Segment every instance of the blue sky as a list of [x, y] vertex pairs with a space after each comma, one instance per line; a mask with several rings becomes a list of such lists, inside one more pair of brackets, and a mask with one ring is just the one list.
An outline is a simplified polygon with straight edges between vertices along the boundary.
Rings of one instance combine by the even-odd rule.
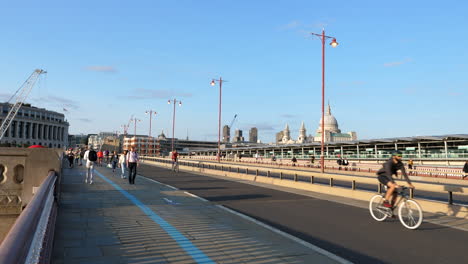
[[228, 81], [223, 86], [222, 124], [229, 124], [234, 115], [239, 114], [233, 129], [243, 129], [246, 138], [250, 127], [257, 125], [262, 142], [272, 142], [275, 134], [288, 123], [293, 137], [297, 137], [300, 124], [304, 120], [308, 135], [317, 129], [321, 113], [321, 41], [308, 33], [320, 33], [323, 27], [327, 35], [334, 36], [340, 44], [336, 49], [326, 46], [326, 97], [343, 132], [356, 131], [360, 139], [406, 136], [467, 133], [468, 69], [467, 3], [460, 1], [248, 1], [192, 1], [7, 1], [0, 10], [0, 99], [6, 101], [37, 67], [49, 72], [34, 88], [27, 101], [37, 106], [62, 112], [65, 107], [71, 134], [121, 130], [121, 125], [126, 124], [132, 114], [143, 121], [137, 124], [137, 134], [148, 134], [149, 120], [144, 111], [152, 109], [158, 112], [153, 121], [153, 135], [163, 130], [167, 136], [172, 134], [172, 108], [166, 100], [176, 98], [184, 103], [177, 108], [175, 137], [217, 141], [218, 117], [218, 88], [209, 85], [212, 78], [222, 77]]

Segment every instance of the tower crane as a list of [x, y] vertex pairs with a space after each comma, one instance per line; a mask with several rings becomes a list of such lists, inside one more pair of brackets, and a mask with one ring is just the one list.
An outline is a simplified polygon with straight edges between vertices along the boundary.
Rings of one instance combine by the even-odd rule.
[[236, 120], [237, 116], [237, 114], [235, 114], [234, 117], [231, 122], [229, 126], [228, 127], [229, 130], [228, 131], [226, 137], [228, 138], [223, 138], [223, 141], [226, 142], [230, 142], [230, 131], [232, 127]]
[[133, 121], [133, 116], [135, 115], [131, 115], [131, 116], [127, 124], [122, 125], [124, 131], [124, 135], [127, 135], [128, 134], [128, 130], [131, 122]]
[[2, 123], [0, 127], [0, 140], [2, 139], [7, 129], [9, 128], [17, 113], [28, 96], [40, 75], [48, 72], [41, 69], [36, 69], [17, 91], [15, 93], [8, 102], [12, 101], [13, 98], [15, 102], [12, 106], [5, 119]]

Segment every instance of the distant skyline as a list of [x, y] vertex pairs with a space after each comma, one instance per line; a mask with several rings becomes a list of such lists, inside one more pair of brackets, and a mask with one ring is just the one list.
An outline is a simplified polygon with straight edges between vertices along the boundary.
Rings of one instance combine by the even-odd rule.
[[[218, 137], [218, 86], [209, 86], [213, 78], [223, 77], [222, 126], [229, 124], [236, 113], [238, 118], [231, 130], [242, 129], [246, 138], [251, 127], [258, 127], [258, 138], [263, 142], [274, 142], [276, 133], [289, 124], [292, 138], [297, 138], [301, 122], [305, 123], [307, 134], [315, 134], [321, 115], [321, 41], [309, 33], [320, 33], [324, 27], [326, 34], [336, 38], [339, 44], [337, 48], [326, 47], [326, 97], [342, 131], [356, 131], [359, 139], [468, 133], [465, 123], [467, 119], [468, 57], [466, 50], [468, 21], [466, 14], [468, 3], [457, 1], [336, 1], [319, 3], [304, 1], [187, 1], [85, 1], [6, 2], [0, 10], [0, 101], [6, 101], [23, 83], [36, 67], [49, 72], [33, 89], [27, 101], [33, 105], [64, 113], [70, 124], [69, 134], [121, 131], [132, 114], [142, 121], [137, 124], [137, 134], [148, 134], [149, 122], [146, 110], [156, 111], [152, 124], [152, 134], [157, 135], [163, 130], [167, 137], [172, 137], [172, 105], [167, 105], [167, 100], [175, 98], [182, 101], [182, 107], [177, 106], [175, 137], [215, 141]], [[133, 124], [128, 131], [133, 133]]]

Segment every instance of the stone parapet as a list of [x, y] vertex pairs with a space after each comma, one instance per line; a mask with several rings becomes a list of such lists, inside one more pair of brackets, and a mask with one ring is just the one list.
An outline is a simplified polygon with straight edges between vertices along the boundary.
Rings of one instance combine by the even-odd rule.
[[48, 174], [51, 169], [60, 173], [61, 163], [61, 150], [56, 149], [42, 148], [29, 149], [21, 148], [0, 148], [0, 215], [15, 214], [19, 214], [24, 207], [28, 204], [34, 194], [35, 190], [39, 187]]

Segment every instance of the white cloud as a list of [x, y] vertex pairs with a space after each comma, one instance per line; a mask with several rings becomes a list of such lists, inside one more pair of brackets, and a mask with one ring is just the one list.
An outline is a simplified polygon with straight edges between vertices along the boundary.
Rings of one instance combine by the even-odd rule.
[[402, 61], [398, 61], [394, 62], [384, 63], [384, 66], [387, 67], [393, 67], [405, 64], [413, 61], [412, 60], [411, 58], [410, 58], [408, 58]]

